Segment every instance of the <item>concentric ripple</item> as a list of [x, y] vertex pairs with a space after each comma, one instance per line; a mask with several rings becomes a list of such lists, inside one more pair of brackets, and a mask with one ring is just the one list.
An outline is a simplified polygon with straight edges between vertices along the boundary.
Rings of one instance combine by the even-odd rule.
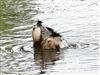
[[[4, 75], [8, 74], [23, 75], [36, 75], [43, 74], [48, 75], [48, 74], [52, 75], [59, 74], [72, 74], [79, 73], [77, 74], [84, 73], [90, 73], [94, 74], [98, 73], [99, 69], [99, 54], [100, 56], [99, 47], [99, 24], [97, 18], [98, 20], [98, 1], [96, 0], [10, 0], [4, 1], [6, 0], [0, 0], [0, 74]], [[52, 50], [34, 50], [32, 41], [32, 37], [31, 34], [33, 25], [35, 25], [38, 19], [42, 20], [44, 25], [52, 28], [56, 31], [60, 33], [64, 39], [62, 43], [60, 51]]]

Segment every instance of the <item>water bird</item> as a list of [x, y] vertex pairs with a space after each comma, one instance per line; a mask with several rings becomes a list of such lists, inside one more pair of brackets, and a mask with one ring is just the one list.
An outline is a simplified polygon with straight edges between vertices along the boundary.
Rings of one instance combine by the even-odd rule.
[[33, 47], [37, 49], [39, 48], [40, 49], [58, 49], [59, 51], [60, 46], [59, 45], [61, 41], [61, 35], [53, 30], [52, 28], [48, 27], [42, 25], [43, 22], [39, 20], [38, 19], [37, 23], [33, 28], [32, 34], [33, 42], [33, 44], [34, 42]]

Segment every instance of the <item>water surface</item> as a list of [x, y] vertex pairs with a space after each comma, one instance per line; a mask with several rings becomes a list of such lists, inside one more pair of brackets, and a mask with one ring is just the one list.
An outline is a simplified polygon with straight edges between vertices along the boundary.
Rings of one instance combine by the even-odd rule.
[[[66, 74], [74, 74], [76, 73], [81, 74], [88, 73], [97, 74], [99, 70], [99, 53], [100, 55], [99, 48], [99, 28], [98, 17], [99, 19], [98, 10], [98, 0], [0, 0], [0, 73], [3, 75], [9, 74], [22, 75], [40, 75], [38, 74], [50, 75], [61, 74], [59, 75]], [[34, 50], [31, 36], [32, 28], [36, 23], [37, 19], [39, 19], [43, 21], [43, 25], [50, 27], [54, 29], [62, 35], [64, 39], [68, 42], [69, 46], [67, 47], [63, 47], [59, 50], [61, 51], [49, 50]], [[64, 44], [63, 42], [63, 46], [65, 46]]]

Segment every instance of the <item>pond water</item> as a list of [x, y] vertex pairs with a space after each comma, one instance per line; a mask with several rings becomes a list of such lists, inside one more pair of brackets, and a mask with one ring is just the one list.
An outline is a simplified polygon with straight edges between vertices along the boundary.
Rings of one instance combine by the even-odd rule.
[[[9, 74], [20, 75], [38, 75], [40, 74], [49, 75], [78, 74], [98, 74], [100, 65], [99, 62], [99, 57], [100, 53], [99, 48], [99, 28], [98, 17], [99, 19], [98, 10], [98, 0], [0, 0], [0, 74], [3, 75]], [[31, 34], [33, 25], [35, 25], [38, 19], [42, 20], [44, 25], [52, 28], [56, 31], [60, 33], [67, 42], [68, 42], [69, 46], [67, 47], [62, 43], [64, 46], [62, 47], [61, 47], [60, 51], [50, 50], [34, 50], [32, 40]]]

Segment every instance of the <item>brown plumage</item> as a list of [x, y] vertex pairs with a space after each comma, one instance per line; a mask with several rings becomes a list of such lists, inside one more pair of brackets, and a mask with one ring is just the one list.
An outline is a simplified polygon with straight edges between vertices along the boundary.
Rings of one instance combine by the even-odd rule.
[[52, 29], [51, 28], [42, 26], [41, 22], [42, 23], [43, 22], [39, 21], [37, 23], [37, 27], [33, 28], [32, 35], [34, 46], [34, 48], [47, 49], [59, 49], [60, 48], [59, 45], [61, 41], [61, 35], [58, 33], [57, 33]]

